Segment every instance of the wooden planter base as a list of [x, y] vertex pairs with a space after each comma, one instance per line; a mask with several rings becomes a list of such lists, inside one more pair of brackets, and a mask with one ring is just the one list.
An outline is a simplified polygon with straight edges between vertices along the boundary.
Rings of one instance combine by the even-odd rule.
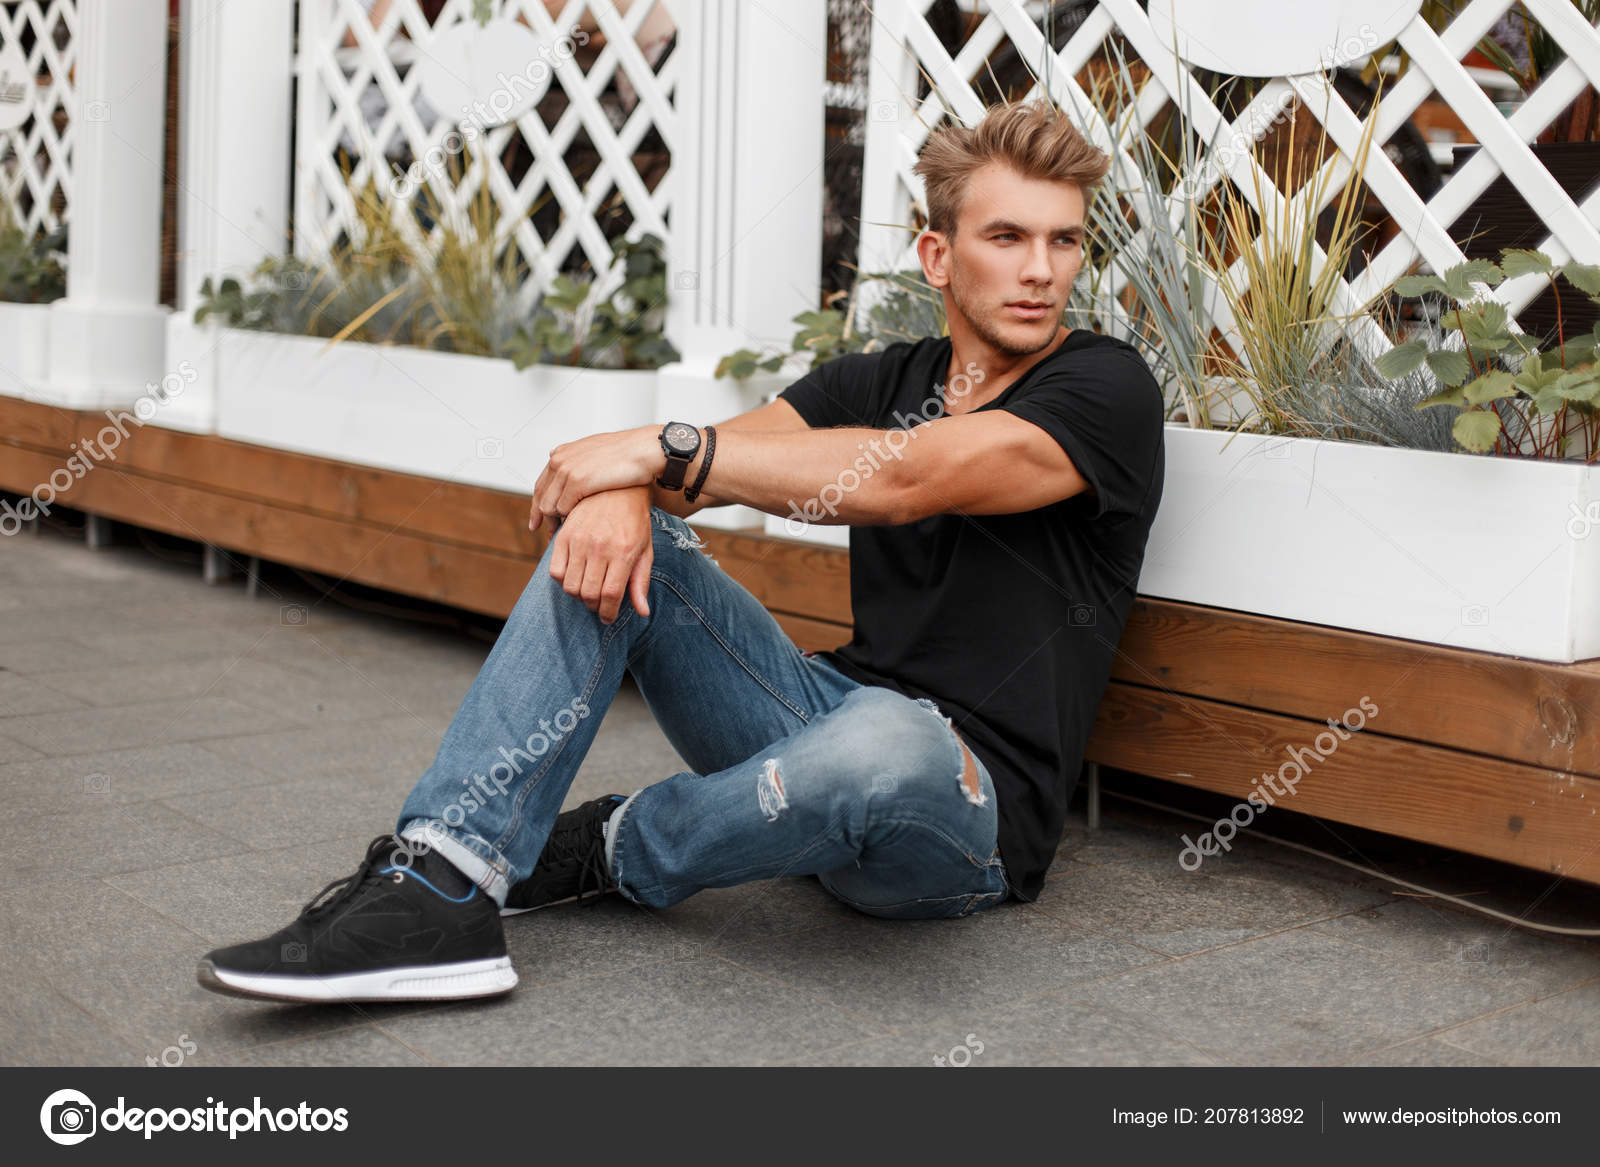
[[[1600, 884], [1600, 661], [1560, 666], [1186, 604], [1140, 599], [1133, 609], [1086, 760], [1243, 798], [1296, 757], [1304, 766], [1293, 795], [1277, 798], [1275, 806]], [[502, 617], [510, 611], [543, 550], [543, 538], [527, 531], [527, 497], [145, 425], [57, 497], [57, 504], [354, 581]], [[801, 648], [833, 648], [851, 637], [847, 552], [750, 532], [701, 529], [708, 549], [726, 571], [762, 601]], [[27, 495], [65, 465], [75, 442], [100, 432], [107, 418], [0, 397], [0, 488]], [[1378, 710], [1347, 738], [1328, 727], [1365, 699]]]

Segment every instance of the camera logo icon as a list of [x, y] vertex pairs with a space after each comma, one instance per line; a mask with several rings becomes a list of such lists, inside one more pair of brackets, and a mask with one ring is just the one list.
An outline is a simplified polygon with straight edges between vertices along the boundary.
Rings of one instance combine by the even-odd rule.
[[283, 963], [304, 963], [307, 959], [307, 949], [305, 944], [301, 942], [288, 942], [281, 945], [280, 958]]
[[1094, 626], [1096, 622], [1096, 610], [1094, 606], [1085, 604], [1078, 604], [1070, 606], [1069, 613], [1070, 621], [1073, 626], [1083, 627]]
[[493, 436], [480, 438], [476, 445], [476, 457], [480, 460], [493, 460], [502, 458], [504, 454], [504, 444], [502, 439]]
[[94, 1103], [83, 1093], [70, 1089], [61, 1089], [50, 1094], [42, 1105], [40, 1115], [41, 1127], [48, 1138], [59, 1145], [75, 1145], [95, 1134], [97, 1127], [97, 1110]]
[[699, 286], [698, 272], [691, 270], [681, 270], [674, 273], [674, 290], [681, 291], [693, 291], [698, 290]]
[[307, 623], [308, 615], [308, 610], [306, 606], [298, 604], [288, 604], [280, 607], [280, 624], [286, 626], [302, 626]]

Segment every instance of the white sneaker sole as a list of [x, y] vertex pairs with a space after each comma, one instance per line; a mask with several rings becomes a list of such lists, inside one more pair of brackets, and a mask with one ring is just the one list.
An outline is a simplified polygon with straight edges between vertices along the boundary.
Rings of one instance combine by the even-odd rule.
[[197, 970], [197, 982], [204, 987], [228, 995], [283, 1001], [320, 1002], [438, 1001], [497, 995], [511, 991], [519, 981], [508, 956], [442, 964], [389, 968], [366, 972], [316, 977], [278, 974], [249, 974], [216, 968], [210, 960], [201, 960]]
[[531, 907], [501, 907], [498, 912], [503, 917], [513, 916], [595, 898], [616, 893], [614, 888], [601, 892], [590, 892], [580, 896], [570, 897]]

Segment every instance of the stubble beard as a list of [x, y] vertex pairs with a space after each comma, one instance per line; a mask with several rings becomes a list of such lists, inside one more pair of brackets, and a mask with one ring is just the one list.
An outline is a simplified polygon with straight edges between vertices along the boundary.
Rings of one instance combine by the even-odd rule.
[[1055, 338], [1056, 331], [1055, 327], [1036, 343], [1020, 345], [1004, 336], [995, 325], [991, 317], [983, 313], [979, 306], [969, 301], [965, 293], [963, 282], [954, 272], [950, 287], [953, 301], [979, 339], [996, 351], [1011, 357], [1026, 357], [1043, 349]]

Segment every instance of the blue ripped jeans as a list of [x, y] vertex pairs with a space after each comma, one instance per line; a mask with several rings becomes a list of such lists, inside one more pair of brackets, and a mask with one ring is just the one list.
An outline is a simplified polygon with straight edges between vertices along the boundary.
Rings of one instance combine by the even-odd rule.
[[411, 792], [398, 818], [401, 833], [425, 839], [503, 904], [509, 886], [529, 875], [626, 669], [670, 742], [690, 768], [636, 790], [614, 814], [607, 852], [611, 873], [627, 900], [660, 909], [704, 889], [781, 876], [816, 875], [829, 893], [862, 912], [888, 917], [957, 917], [1002, 902], [1009, 892], [998, 848], [995, 797], [990, 775], [974, 755], [976, 790], [959, 736], [935, 706], [880, 686], [862, 686], [819, 658], [801, 653], [759, 601], [710, 558], [685, 520], [652, 507], [654, 550], [647, 619], [626, 599], [610, 626], [550, 577], [548, 548], [443, 738], [435, 760]]

